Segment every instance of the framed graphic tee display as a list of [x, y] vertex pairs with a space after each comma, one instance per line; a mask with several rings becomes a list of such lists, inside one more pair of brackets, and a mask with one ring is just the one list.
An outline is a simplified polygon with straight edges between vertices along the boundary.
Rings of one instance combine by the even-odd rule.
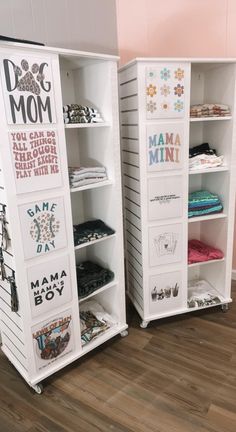
[[38, 129], [36, 130], [19, 130], [9, 133], [9, 139], [11, 155], [17, 193], [24, 193], [47, 189], [62, 186], [61, 168], [58, 137], [57, 131], [49, 129], [45, 130]]
[[159, 220], [169, 218], [174, 218], [181, 217], [183, 213], [183, 180], [182, 176], [172, 176], [168, 177], [157, 177], [148, 179], [148, 220]]
[[66, 246], [67, 244], [67, 239], [65, 223], [65, 211], [63, 197], [57, 197], [54, 199], [45, 199], [45, 201], [37, 201], [26, 204], [19, 207], [19, 215], [21, 223], [22, 239], [24, 239], [23, 245], [25, 257], [27, 259], [55, 251]]

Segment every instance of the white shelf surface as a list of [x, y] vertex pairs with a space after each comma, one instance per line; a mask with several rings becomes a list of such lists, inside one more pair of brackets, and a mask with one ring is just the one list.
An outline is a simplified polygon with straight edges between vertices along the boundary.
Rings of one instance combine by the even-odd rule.
[[204, 216], [200, 216], [188, 218], [188, 222], [191, 223], [205, 221], [218, 219], [222, 219], [227, 217], [227, 215], [223, 213], [215, 213], [215, 214]]
[[205, 168], [200, 169], [192, 170], [189, 169], [189, 175], [202, 174], [207, 174], [215, 172], [222, 172], [229, 171], [229, 168], [226, 166], [221, 166], [219, 167], [210, 168], [204, 169]]
[[200, 262], [189, 264], [188, 263], [188, 267], [191, 267], [189, 268], [205, 265], [212, 264], [220, 262], [224, 262], [225, 260], [225, 258], [221, 258], [223, 259], [207, 260], [209, 261]]
[[116, 235], [116, 233], [106, 236], [103, 237], [99, 239], [91, 241], [89, 241], [80, 245], [75, 246], [74, 249], [77, 250], [82, 248], [85, 247], [101, 242], [107, 240], [111, 238], [114, 238]]
[[169, 317], [183, 314], [191, 312], [205, 309], [214, 307], [219, 306], [230, 303], [232, 302], [232, 298], [228, 297], [230, 298], [226, 298], [221, 302], [217, 304], [215, 304], [199, 307], [194, 308], [184, 307], [180, 308], [180, 309], [167, 312], [160, 314], [160, 313], [153, 315], [152, 315], [145, 317], [146, 322], [147, 321], [151, 321], [159, 319], [161, 319]]
[[114, 184], [113, 183], [113, 181], [109, 180], [104, 180], [106, 181], [102, 181], [94, 183], [90, 183], [90, 184], [75, 188], [70, 188], [70, 191], [71, 193], [78, 192], [86, 190], [88, 190], [103, 187]]
[[115, 280], [114, 280], [109, 283], [94, 291], [94, 292], [83, 298], [79, 299], [79, 303], [81, 303], [100, 293], [104, 291], [117, 285], [117, 281]]
[[224, 121], [231, 120], [232, 118], [232, 116], [227, 116], [223, 117], [195, 117], [197, 118], [193, 117], [190, 117], [190, 122], [194, 122], [211, 121]]
[[79, 123], [65, 124], [65, 129], [83, 128], [91, 128], [106, 127], [110, 127], [111, 125], [111, 123], [109, 122], [103, 122], [101, 123]]
[[113, 326], [102, 334], [100, 335], [96, 338], [82, 347], [82, 354], [86, 354], [87, 352], [91, 351], [100, 345], [104, 343], [113, 337], [117, 335], [128, 328], [128, 325], [126, 324], [118, 324]]

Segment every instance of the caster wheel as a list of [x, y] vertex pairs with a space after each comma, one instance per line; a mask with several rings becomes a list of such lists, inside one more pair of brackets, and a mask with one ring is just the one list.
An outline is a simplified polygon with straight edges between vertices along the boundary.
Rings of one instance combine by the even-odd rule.
[[144, 320], [140, 323], [140, 327], [144, 329], [147, 328], [147, 327], [149, 323], [149, 321], [146, 321]]
[[128, 330], [125, 330], [120, 333], [121, 337], [125, 337], [128, 336]]
[[32, 387], [34, 391], [38, 394], [42, 394], [43, 392], [43, 386], [40, 382], [39, 384], [37, 384], [33, 386]]
[[229, 309], [229, 305], [227, 304], [223, 304], [221, 307], [223, 313], [226, 313]]

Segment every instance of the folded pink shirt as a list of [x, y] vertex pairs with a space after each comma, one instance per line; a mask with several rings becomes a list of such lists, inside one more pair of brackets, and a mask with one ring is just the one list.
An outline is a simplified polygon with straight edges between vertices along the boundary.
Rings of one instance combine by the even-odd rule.
[[222, 251], [218, 249], [212, 247], [198, 240], [194, 239], [188, 242], [188, 264], [192, 264], [197, 262], [201, 262], [218, 259], [222, 259], [224, 256]]

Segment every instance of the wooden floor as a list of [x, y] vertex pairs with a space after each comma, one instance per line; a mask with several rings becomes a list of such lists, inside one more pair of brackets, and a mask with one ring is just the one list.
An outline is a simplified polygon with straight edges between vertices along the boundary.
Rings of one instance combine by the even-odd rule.
[[[122, 339], [118, 337], [107, 344], [46, 381], [44, 393], [40, 396], [32, 392], [4, 356], [0, 353], [0, 432], [63, 432], [99, 432], [103, 431], [122, 432], [236, 432], [236, 302], [232, 304], [229, 313], [223, 313], [218, 308], [154, 322], [145, 330], [139, 328], [139, 318], [131, 306], [128, 307], [129, 325], [129, 337]], [[236, 283], [232, 294], [236, 300]]]

